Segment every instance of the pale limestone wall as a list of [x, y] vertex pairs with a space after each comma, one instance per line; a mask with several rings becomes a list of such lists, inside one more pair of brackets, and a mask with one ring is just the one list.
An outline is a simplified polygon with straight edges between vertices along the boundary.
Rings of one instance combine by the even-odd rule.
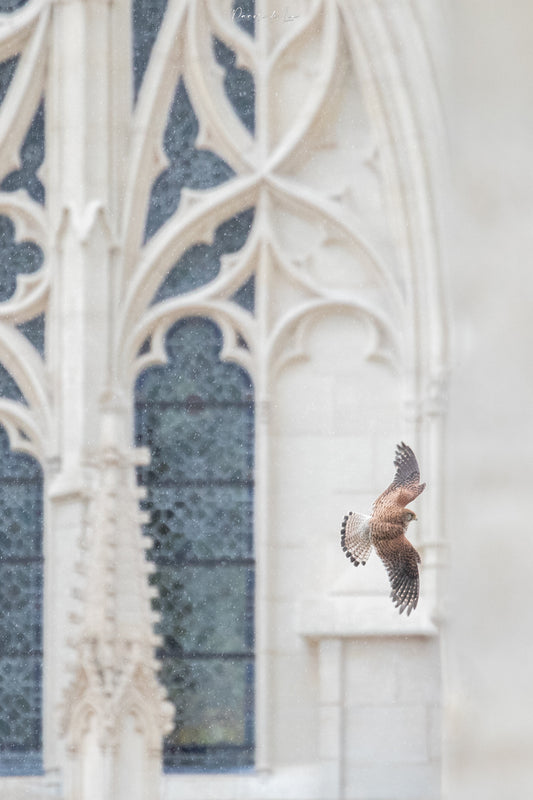
[[[253, 51], [242, 37], [230, 41], [256, 78], [259, 113], [255, 143], [231, 111], [211, 51], [212, 20], [206, 2], [172, 3], [133, 118], [121, 89], [129, 74], [126, 1], [110, 6], [73, 1], [44, 11], [34, 3], [34, 12], [42, 27], [42, 59], [49, 51], [45, 84], [49, 95], [46, 222], [49, 228], [49, 271], [42, 279], [49, 329], [47, 364], [35, 371], [48, 401], [46, 424], [31, 426], [22, 414], [16, 420], [45, 464], [47, 504], [46, 544], [45, 779], [3, 781], [6, 798], [57, 796], [70, 800], [240, 800], [437, 800], [439, 793], [440, 632], [443, 611], [441, 584], [445, 560], [443, 486], [444, 419], [448, 369], [448, 333], [439, 222], [442, 121], [424, 26], [438, 28], [427, 8], [420, 17], [409, 0], [320, 1], [310, 9], [299, 3], [302, 29], [293, 39], [282, 25], [258, 24], [258, 49]], [[161, 343], [170, 324], [189, 314], [210, 315], [223, 329], [226, 355], [251, 372], [257, 398], [256, 535], [257, 575], [257, 772], [237, 775], [159, 775], [160, 741], [170, 714], [155, 684], [153, 623], [132, 466], [144, 456], [131, 448], [131, 384], [141, 367], [164, 360]], [[356, 571], [339, 550], [340, 523], [347, 510], [365, 511], [392, 478], [394, 445], [402, 438], [414, 446], [429, 490], [416, 503], [421, 518], [411, 535], [423, 558], [422, 597], [415, 614], [400, 617], [390, 602], [385, 570], [376, 558]], [[236, 179], [207, 192], [184, 191], [178, 211], [145, 247], [140, 223], [152, 181], [164, 166], [161, 144], [168, 107], [180, 72], [184, 72], [200, 123], [199, 146], [208, 147], [233, 166]], [[244, 252], [225, 260], [220, 275], [191, 299], [150, 306], [156, 286], [186, 248], [209, 237], [224, 219], [255, 204], [259, 221]], [[253, 320], [232, 302], [232, 293], [252, 272], [256, 279], [256, 312]], [[104, 169], [111, 152], [129, 155], [113, 161], [116, 171]], [[105, 296], [110, 314], [103, 319], [98, 301]], [[152, 348], [138, 357], [138, 350], [149, 336]], [[257, 1], [265, 14], [276, 4]]]
[[445, 695], [447, 755], [444, 792], [447, 800], [533, 797], [532, 647], [531, 576], [533, 541], [531, 533], [531, 469], [533, 374], [532, 343], [533, 274], [531, 269], [533, 246], [533, 105], [531, 91], [533, 68], [533, 8], [529, 2], [461, 2], [453, 3], [451, 15], [453, 54], [446, 94], [455, 189], [450, 211], [449, 256], [455, 346], [451, 377], [447, 508], [451, 553], [450, 620], [446, 643]]
[[[393, 476], [392, 455], [398, 430], [402, 429], [401, 383], [386, 365], [363, 360], [366, 329], [349, 318], [336, 315], [319, 323], [310, 337], [309, 359], [298, 363], [279, 377], [275, 402], [273, 451], [277, 454], [274, 489], [275, 548], [277, 613], [274, 622], [279, 651], [274, 658], [281, 668], [276, 689], [280, 700], [274, 717], [277, 762], [287, 765], [295, 758], [305, 761], [310, 752], [323, 763], [319, 797], [379, 800], [384, 797], [426, 800], [440, 796], [440, 656], [437, 632], [430, 622], [425, 582], [420, 607], [410, 618], [399, 617], [388, 597], [389, 589], [385, 569], [374, 554], [366, 566], [355, 569], [339, 550], [339, 524], [344, 513], [355, 509], [369, 514], [372, 501]], [[416, 543], [423, 542], [423, 519], [411, 534]], [[299, 597], [297, 618], [293, 613], [295, 591]]]
[[440, 658], [438, 641], [433, 638], [398, 637], [387, 639], [362, 638], [346, 645], [345, 723], [346, 727], [346, 797], [373, 800], [384, 797], [436, 799], [440, 797]]

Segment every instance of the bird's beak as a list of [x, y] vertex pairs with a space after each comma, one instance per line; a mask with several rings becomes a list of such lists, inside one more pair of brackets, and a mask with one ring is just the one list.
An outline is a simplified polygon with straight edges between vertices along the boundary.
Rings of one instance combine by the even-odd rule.
[[416, 515], [417, 514], [414, 514], [413, 519], [413, 521], [418, 521], [418, 519]]

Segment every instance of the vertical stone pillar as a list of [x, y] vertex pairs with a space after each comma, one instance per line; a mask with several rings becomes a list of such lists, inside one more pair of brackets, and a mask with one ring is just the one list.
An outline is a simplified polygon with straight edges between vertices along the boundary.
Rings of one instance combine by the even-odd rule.
[[53, 730], [45, 756], [45, 769], [63, 783], [65, 800], [152, 800], [158, 796], [161, 743], [172, 713], [156, 678], [154, 621], [142, 529], [134, 467], [142, 455], [131, 447], [132, 399], [118, 388], [113, 327], [120, 301], [113, 270], [121, 237], [121, 208], [131, 112], [130, 14], [126, 0], [67, 0], [53, 4], [47, 94], [47, 206], [51, 236], [51, 289], [47, 335], [47, 358], [53, 378], [55, 421], [50, 450], [54, 468], [47, 487], [47, 580], [52, 588], [45, 609], [46, 649], [45, 726]]
[[154, 614], [149, 607], [152, 591], [147, 579], [152, 565], [146, 562], [144, 550], [149, 542], [141, 536], [142, 513], [138, 509], [139, 489], [135, 486], [133, 467], [145, 455], [142, 451], [125, 449], [120, 443], [125, 437], [124, 409], [113, 401], [103, 401], [100, 445], [92, 473], [94, 487], [90, 494], [79, 570], [82, 574], [81, 615], [74, 638], [75, 665], [64, 702], [63, 731], [66, 738], [65, 797], [69, 800], [153, 800], [158, 796], [162, 735], [169, 730], [172, 711], [157, 680], [154, 650], [159, 638], [153, 633]]
[[345, 717], [344, 704], [344, 665], [343, 642], [342, 638], [323, 638], [318, 641], [319, 659], [319, 726], [320, 732], [319, 755], [322, 771], [324, 797], [340, 798], [344, 796], [345, 770], [344, 755]]

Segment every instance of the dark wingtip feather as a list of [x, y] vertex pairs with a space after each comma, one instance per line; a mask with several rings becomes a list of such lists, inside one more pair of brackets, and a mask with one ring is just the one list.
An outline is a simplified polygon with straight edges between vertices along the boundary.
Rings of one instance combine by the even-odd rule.
[[345, 545], [346, 527], [349, 516], [353, 513], [351, 512], [348, 513], [350, 514], [345, 516], [341, 525], [341, 545], [344, 551], [346, 549]]
[[[412, 449], [402, 441], [396, 448], [394, 463], [396, 470], [392, 486], [396, 486], [402, 484], [419, 483], [420, 474], [417, 459]], [[420, 485], [418, 488], [418, 495], [424, 489]]]

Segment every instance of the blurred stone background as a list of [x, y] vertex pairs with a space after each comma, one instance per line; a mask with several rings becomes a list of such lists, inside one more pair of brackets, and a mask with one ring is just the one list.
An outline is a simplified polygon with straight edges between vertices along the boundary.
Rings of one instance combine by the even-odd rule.
[[450, 543], [450, 619], [445, 639], [445, 735], [446, 749], [444, 797], [456, 800], [471, 798], [526, 798], [533, 793], [533, 717], [531, 713], [533, 652], [533, 615], [531, 609], [531, 565], [533, 561], [532, 512], [533, 296], [533, 7], [529, 2], [467, 1], [447, 4], [450, 44], [443, 86], [452, 166], [452, 189], [449, 196], [447, 241], [453, 346], [448, 432], [447, 527]]

